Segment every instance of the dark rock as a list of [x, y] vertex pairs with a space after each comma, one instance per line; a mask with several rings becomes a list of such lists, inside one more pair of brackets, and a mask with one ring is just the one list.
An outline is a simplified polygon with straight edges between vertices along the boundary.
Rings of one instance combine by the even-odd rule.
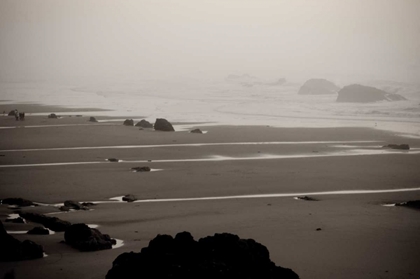
[[203, 133], [200, 129], [196, 128], [198, 129], [194, 129], [189, 132], [191, 133], [195, 133], [202, 134]]
[[65, 242], [71, 246], [81, 251], [94, 251], [107, 249], [111, 249], [112, 245], [116, 244], [115, 239], [111, 239], [108, 234], [103, 234], [97, 229], [90, 228], [85, 224], [81, 223], [72, 225], [66, 229], [64, 237], [65, 237]]
[[49, 230], [45, 228], [41, 227], [34, 227], [34, 228], [28, 231], [27, 234], [40, 235], [49, 235]]
[[316, 199], [311, 197], [305, 196], [299, 196], [296, 198], [300, 200], [311, 201], [319, 201]]
[[110, 162], [119, 162], [119, 159], [113, 158], [108, 158], [107, 160]]
[[48, 118], [55, 119], [59, 118], [58, 117], [56, 114], [52, 113], [53, 114], [48, 115]]
[[143, 119], [144, 120], [142, 120], [135, 125], [136, 127], [149, 128], [153, 128], [153, 124], [152, 124], [149, 122]]
[[135, 167], [130, 169], [134, 171], [137, 172], [150, 172], [151, 170], [151, 168], [147, 166], [143, 166], [145, 167]]
[[89, 120], [89, 122], [98, 122], [96, 118], [94, 117], [90, 117]]
[[401, 145], [395, 144], [387, 144], [389, 145], [384, 145], [383, 148], [397, 149], [400, 150], [409, 150], [410, 148], [408, 144], [399, 144]]
[[336, 93], [341, 89], [333, 83], [327, 80], [323, 79], [311, 79], [307, 81], [301, 86], [301, 87], [298, 92], [298, 94], [303, 95], [317, 95], [334, 94]]
[[15, 110], [11, 110], [8, 114], [8, 116], [15, 116], [16, 113]]
[[56, 232], [58, 232], [65, 231], [67, 227], [68, 227], [72, 224], [71, 223], [67, 221], [61, 220], [55, 217], [52, 217], [41, 214], [35, 213], [19, 213], [21, 217], [22, 217], [29, 221], [41, 224], [45, 227]]
[[346, 86], [338, 92], [337, 102], [353, 102], [366, 103], [386, 100], [387, 101], [393, 101], [406, 100], [405, 98], [399, 95], [391, 93], [386, 92], [382, 90], [373, 87], [358, 85], [357, 83], [352, 85]]
[[139, 271], [142, 278], [202, 278], [206, 279], [215, 278], [272, 278], [295, 279], [300, 277], [290, 269], [277, 266], [269, 259], [269, 252], [266, 247], [252, 239], [241, 239], [236, 235], [225, 233], [203, 238], [198, 241], [194, 240], [189, 232], [181, 232], [174, 237], [167, 235], [159, 235], [149, 242], [149, 246], [144, 248], [138, 253], [133, 252], [120, 254], [114, 261], [112, 267], [106, 275], [107, 279], [121, 278], [130, 279], [139, 277]]
[[14, 219], [10, 218], [8, 218], [4, 221], [6, 222], [17, 223], [21, 223], [21, 224], [25, 223], [25, 220], [23, 218], [19, 217], [17, 218], [12, 218]]
[[397, 206], [403, 206], [413, 208], [420, 209], [420, 200], [412, 200], [414, 201], [410, 201], [398, 203], [394, 204]]
[[321, 231], [322, 229], [321, 228], [317, 228], [316, 231]]
[[25, 199], [19, 198], [6, 198], [1, 201], [2, 204], [15, 205], [22, 207], [36, 205], [33, 202]]
[[137, 198], [133, 195], [129, 194], [122, 197], [123, 202], [124, 201], [129, 202], [133, 202], [137, 200]]
[[22, 242], [16, 239], [12, 236], [7, 233], [3, 226], [2, 222], [0, 220], [0, 261], [11, 261], [26, 260], [31, 259], [42, 258], [44, 252], [42, 246], [38, 245], [30, 240], [25, 240]]
[[94, 206], [97, 204], [90, 202], [82, 202], [81, 205], [84, 206], [88, 207], [90, 206]]
[[154, 125], [154, 129], [160, 131], [175, 131], [171, 123], [165, 119], [161, 118], [157, 118]]
[[76, 210], [89, 210], [89, 208], [83, 205], [78, 202], [70, 200], [66, 200], [64, 203], [64, 207], [70, 208]]
[[123, 123], [123, 125], [128, 126], [133, 126], [134, 124], [134, 123], [133, 119], [126, 119]]

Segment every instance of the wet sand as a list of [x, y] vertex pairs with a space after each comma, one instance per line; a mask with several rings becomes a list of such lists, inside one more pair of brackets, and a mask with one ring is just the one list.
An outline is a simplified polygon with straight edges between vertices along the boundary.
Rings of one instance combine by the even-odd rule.
[[[354, 190], [384, 190], [420, 187], [419, 155], [420, 140], [371, 129], [359, 128], [314, 129], [304, 128], [278, 128], [259, 126], [190, 126], [207, 130], [208, 134], [192, 134], [187, 131], [161, 132], [124, 126], [116, 122], [89, 123], [87, 117], [64, 116], [60, 119], [49, 119], [44, 116], [27, 116], [26, 121], [18, 122], [11, 117], [0, 117], [0, 127], [28, 126], [23, 128], [0, 129], [0, 198], [20, 197], [42, 203], [55, 204], [68, 200], [85, 201], [108, 201], [113, 197], [131, 194], [142, 200], [196, 198]], [[419, 211], [401, 207], [386, 207], [381, 204], [420, 199], [420, 191], [405, 192], [315, 195], [319, 201], [296, 200], [292, 197], [266, 197], [126, 203], [99, 203], [90, 211], [81, 211], [52, 215], [74, 223], [98, 224], [101, 231], [124, 241], [124, 245], [117, 249], [95, 252], [83, 253], [58, 242], [64, 239], [62, 232], [47, 236], [14, 235], [20, 240], [30, 239], [42, 245], [48, 257], [30, 261], [0, 263], [0, 277], [13, 267], [17, 278], [104, 278], [114, 259], [123, 252], [138, 251], [158, 234], [175, 234], [181, 231], [190, 231], [196, 239], [219, 232], [235, 233], [244, 238], [252, 238], [268, 247], [272, 259], [276, 264], [293, 269], [302, 278], [414, 278], [420, 276], [418, 261], [420, 254]], [[384, 150], [379, 147], [389, 143], [408, 143], [413, 148], [409, 151], [396, 151]], [[7, 231], [20, 231], [31, 229], [35, 224], [18, 224], [4, 223]], [[55, 207], [40, 206], [23, 209], [42, 213], [57, 212]], [[130, 168], [148, 166], [161, 171], [133, 173]], [[2, 221], [13, 211], [2, 204], [0, 211]], [[106, 162], [106, 158], [117, 158], [124, 161], [119, 163]], [[76, 163], [71, 165], [38, 165], [55, 163]], [[349, 156], [353, 152], [360, 152], [358, 156]], [[29, 126], [51, 126], [34, 128]]]

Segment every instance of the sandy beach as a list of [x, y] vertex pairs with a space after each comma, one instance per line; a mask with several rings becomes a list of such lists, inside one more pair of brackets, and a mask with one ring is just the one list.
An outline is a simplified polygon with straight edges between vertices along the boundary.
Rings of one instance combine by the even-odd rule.
[[[13, 234], [18, 240], [29, 239], [43, 246], [47, 257], [36, 260], [0, 263], [0, 277], [14, 268], [16, 278], [104, 278], [114, 259], [123, 252], [138, 251], [158, 234], [175, 234], [182, 231], [190, 231], [196, 239], [216, 233], [227, 232], [238, 234], [242, 238], [252, 238], [269, 248], [271, 259], [278, 265], [292, 269], [302, 278], [414, 278], [420, 275], [420, 268], [418, 264], [420, 236], [419, 232], [418, 210], [401, 207], [388, 207], [384, 204], [420, 199], [420, 176], [418, 170], [420, 159], [420, 139], [403, 138], [393, 133], [365, 128], [278, 128], [267, 126], [201, 126], [197, 124], [182, 125], [184, 131], [162, 132], [125, 126], [120, 122], [110, 122], [90, 123], [87, 116], [66, 115], [66, 109], [50, 107], [43, 108], [28, 105], [24, 110], [36, 112], [55, 112], [63, 118], [51, 120], [44, 115], [28, 115], [24, 121], [15, 121], [13, 117], [4, 116], [0, 118], [0, 198], [20, 197], [50, 206], [22, 207], [23, 212], [51, 213], [55, 216], [72, 223], [96, 224], [101, 232], [123, 241], [123, 247], [95, 252], [80, 252], [62, 243], [63, 232], [45, 236]], [[89, 211], [60, 212], [56, 206], [66, 200], [99, 202]], [[12, 233], [31, 229], [35, 223], [20, 224], [4, 223], [7, 216], [15, 210], [1, 204], [0, 214], [6, 230]], [[408, 151], [381, 149], [388, 143], [407, 143], [412, 148]], [[119, 202], [109, 200], [127, 194], [133, 194], [139, 200], [133, 203]], [[155, 171], [142, 173], [132, 172], [131, 168], [147, 166]], [[310, 195], [319, 201], [296, 200], [294, 196]], [[206, 134], [189, 134], [191, 128], [201, 128]], [[118, 163], [108, 162], [109, 157], [120, 159]], [[6, 110], [14, 105], [0, 106], [0, 110]]]

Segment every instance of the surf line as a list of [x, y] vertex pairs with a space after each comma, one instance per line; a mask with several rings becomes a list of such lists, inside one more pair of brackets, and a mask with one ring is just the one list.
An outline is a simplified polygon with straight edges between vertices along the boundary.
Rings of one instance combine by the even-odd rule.
[[0, 150], [0, 152], [17, 152], [40, 151], [53, 151], [76, 150], [84, 150], [107, 149], [123, 149], [146, 148], [174, 147], [190, 147], [213, 146], [219, 146], [242, 145], [293, 145], [316, 144], [325, 144], [364, 143], [375, 143], [379, 141], [274, 141], [270, 142], [235, 142], [213, 143], [201, 143], [179, 144], [172, 144], [150, 145], [132, 145], [110, 146], [84, 147], [73, 147], [51, 148], [25, 149]]
[[[178, 198], [156, 199], [137, 200], [132, 203], [142, 203], [165, 202], [172, 202], [195, 201], [218, 200], [241, 199], [264, 198], [292, 197], [299, 196], [308, 196], [331, 195], [343, 195], [366, 194], [393, 193], [400, 192], [420, 191], [420, 187], [415, 188], [390, 189], [372, 190], [351, 190], [329, 191], [314, 192], [292, 193], [278, 193], [266, 194], [244, 195], [222, 196], [205, 197], [187, 198]], [[110, 202], [116, 202], [111, 199]]]
[[0, 168], [29, 167], [40, 167], [55, 166], [76, 165], [99, 164], [110, 164], [133, 163], [171, 163], [194, 162], [208, 162], [231, 161], [261, 160], [291, 159], [310, 158], [336, 157], [359, 156], [386, 155], [409, 155], [420, 154], [420, 150], [417, 149], [409, 152], [402, 152], [383, 150], [367, 150], [363, 149], [361, 150], [350, 150], [343, 152], [334, 152], [323, 154], [304, 154], [282, 155], [270, 155], [270, 154], [248, 157], [214, 156], [206, 158], [184, 159], [170, 159], [148, 160], [119, 160], [118, 163], [104, 161], [82, 162], [73, 162], [51, 163], [29, 164], [0, 165]]

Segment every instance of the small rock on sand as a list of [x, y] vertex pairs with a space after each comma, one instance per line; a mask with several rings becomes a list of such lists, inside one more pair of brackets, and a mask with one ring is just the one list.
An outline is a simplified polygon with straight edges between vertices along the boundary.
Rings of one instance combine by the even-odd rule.
[[126, 119], [123, 123], [123, 125], [128, 126], [134, 126], [134, 122], [133, 119]]
[[108, 158], [107, 161], [112, 162], [119, 162], [119, 159], [115, 158]]
[[133, 195], [129, 194], [122, 197], [123, 202], [124, 201], [129, 202], [133, 202], [137, 200], [137, 198]]
[[48, 118], [53, 119], [57, 119], [58, 117], [56, 114], [52, 113], [49, 115], [48, 114]]
[[165, 119], [161, 118], [157, 118], [154, 125], [154, 129], [158, 131], [175, 131], [171, 123]]
[[96, 118], [94, 117], [90, 117], [89, 120], [89, 122], [98, 122]]
[[149, 122], [143, 119], [135, 125], [136, 127], [147, 128], [153, 128], [153, 124], [152, 124]]
[[389, 145], [384, 145], [383, 148], [397, 149], [400, 150], [409, 150], [410, 148], [408, 144], [387, 144]]
[[203, 133], [200, 129], [196, 128], [198, 129], [194, 129], [189, 132], [191, 133], [203, 134]]
[[151, 168], [147, 166], [143, 166], [145, 167], [134, 167], [130, 169], [134, 171], [137, 172], [150, 172], [151, 170]]

